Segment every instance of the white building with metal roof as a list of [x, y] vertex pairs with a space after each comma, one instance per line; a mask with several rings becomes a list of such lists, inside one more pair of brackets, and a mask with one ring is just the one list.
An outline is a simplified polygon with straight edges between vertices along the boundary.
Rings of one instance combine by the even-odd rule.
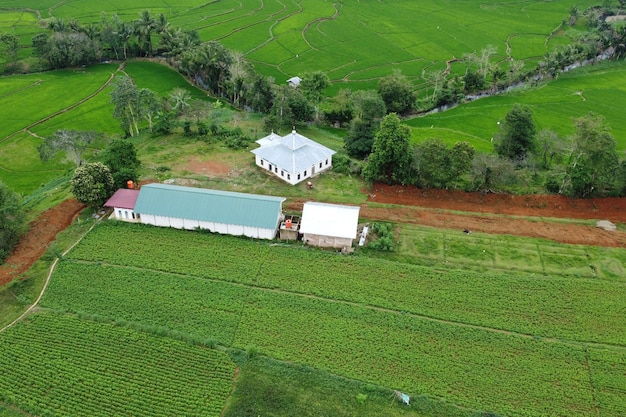
[[313, 202], [306, 202], [303, 207], [300, 229], [304, 241], [309, 245], [321, 247], [346, 248], [350, 248], [354, 239], [357, 237], [358, 222], [360, 206], [350, 206]]
[[251, 151], [256, 157], [256, 165], [270, 172], [279, 178], [293, 185], [324, 172], [332, 167], [332, 157], [336, 152], [294, 131], [284, 136], [273, 133], [256, 141], [261, 146]]
[[272, 239], [276, 236], [278, 225], [282, 217], [282, 204], [286, 198], [224, 191], [156, 183], [141, 186], [134, 209], [143, 223], [158, 226], [192, 230], [201, 229], [224, 234], [249, 236], [253, 238]]

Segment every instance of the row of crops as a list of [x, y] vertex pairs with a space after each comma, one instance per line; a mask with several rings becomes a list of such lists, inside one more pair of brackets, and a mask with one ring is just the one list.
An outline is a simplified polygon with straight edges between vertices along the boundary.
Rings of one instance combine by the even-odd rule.
[[[523, 274], [489, 274], [447, 269], [442, 270], [361, 256], [345, 257], [334, 254], [305, 249], [298, 246], [283, 246], [226, 236], [210, 235], [132, 225], [109, 223], [99, 226], [69, 255], [70, 259], [114, 264], [150, 270], [182, 274], [195, 277], [304, 294], [384, 308], [451, 321], [511, 331], [536, 336], [626, 345], [622, 322], [623, 312], [618, 308], [626, 297], [626, 290], [620, 281]], [[61, 298], [66, 288], [55, 292]], [[57, 281], [62, 282], [63, 267]], [[55, 294], [54, 284], [49, 295]], [[70, 278], [78, 275], [70, 271]], [[170, 285], [164, 277], [165, 286]]]
[[[148, 328], [165, 328], [206, 339], [214, 338], [229, 346], [245, 350], [253, 346], [256, 350], [282, 360], [308, 365], [348, 377], [414, 392], [441, 396], [466, 406], [497, 410], [512, 415], [550, 415], [557, 415], [565, 407], [573, 407], [572, 416], [589, 414], [594, 404], [586, 353], [583, 347], [429, 320], [409, 314], [338, 301], [179, 275], [132, 268], [63, 261], [44, 301], [44, 306], [75, 311], [144, 324]], [[526, 398], [533, 399], [533, 405], [511, 406]]]
[[12, 404], [33, 415], [109, 416], [114, 415], [137, 415], [170, 416], [176, 415], [219, 416], [231, 387], [235, 367], [226, 353], [105, 323], [96, 323], [71, 316], [48, 313], [39, 313], [3, 334], [0, 345], [0, 401]]
[[[626, 365], [622, 346], [590, 346], [580, 343], [589, 340], [624, 346], [622, 308], [624, 296], [622, 282], [568, 277], [486, 275], [464, 271], [440, 270], [359, 256], [348, 257], [289, 245], [280, 245], [239, 238], [110, 222], [98, 225], [60, 264], [41, 304], [46, 307], [143, 325], [148, 329], [163, 329], [241, 349], [253, 348], [275, 358], [319, 368], [340, 375], [414, 393], [432, 394], [471, 408], [489, 409], [512, 416], [564, 415], [581, 416], [595, 414], [611, 416], [626, 408], [620, 394], [624, 392]], [[567, 338], [567, 342], [528, 335]]]

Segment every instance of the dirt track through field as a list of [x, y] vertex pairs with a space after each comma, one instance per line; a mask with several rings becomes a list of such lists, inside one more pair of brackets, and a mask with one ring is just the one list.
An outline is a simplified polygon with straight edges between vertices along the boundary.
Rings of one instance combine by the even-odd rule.
[[[423, 190], [413, 187], [375, 185], [368, 193], [368, 203], [361, 205], [360, 218], [368, 220], [415, 224], [432, 227], [473, 231], [494, 234], [505, 234], [547, 239], [563, 243], [613, 247], [626, 247], [626, 232], [618, 231], [608, 231], [592, 226], [555, 221], [554, 219], [609, 220], [615, 223], [626, 223], [626, 198], [580, 199], [569, 199], [561, 196], [547, 195], [514, 196], [506, 194], [488, 194], [443, 190]], [[304, 201], [294, 201], [287, 206], [289, 210], [300, 211]]]

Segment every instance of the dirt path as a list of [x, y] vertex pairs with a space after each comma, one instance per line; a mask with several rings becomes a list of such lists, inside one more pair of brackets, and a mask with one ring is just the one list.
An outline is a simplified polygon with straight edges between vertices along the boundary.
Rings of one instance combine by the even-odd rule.
[[[613, 247], [626, 247], [626, 232], [618, 231], [611, 232], [592, 226], [557, 222], [553, 219], [609, 220], [615, 223], [626, 223], [626, 198], [580, 199], [569, 199], [561, 196], [544, 195], [515, 196], [504, 194], [492, 194], [472, 193], [444, 190], [423, 190], [413, 187], [375, 185], [368, 193], [368, 203], [362, 205], [360, 215], [364, 219], [423, 225], [427, 226], [462, 230], [466, 229], [492, 234], [506, 234], [547, 239], [563, 243]], [[296, 201], [289, 204], [287, 210], [302, 210], [303, 201]], [[383, 207], [389, 204], [398, 205], [393, 207]], [[512, 216], [522, 216], [527, 218], [517, 218]]]
[[0, 285], [3, 285], [11, 281], [24, 272], [37, 260], [42, 256], [48, 245], [54, 241], [58, 233], [68, 227], [84, 207], [86, 206], [74, 199], [70, 199], [42, 213], [39, 218], [30, 224], [29, 231], [20, 241], [14, 251], [0, 267]]

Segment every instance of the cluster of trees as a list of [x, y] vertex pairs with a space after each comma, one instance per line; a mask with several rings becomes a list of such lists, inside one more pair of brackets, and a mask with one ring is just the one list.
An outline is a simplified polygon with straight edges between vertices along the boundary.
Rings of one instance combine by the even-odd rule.
[[136, 182], [138, 178], [138, 170], [141, 164], [137, 156], [136, 149], [132, 143], [123, 139], [116, 139], [110, 142], [99, 157], [100, 161], [83, 164], [77, 167], [70, 181], [71, 192], [76, 196], [77, 200], [91, 206], [101, 206], [118, 189], [126, 187], [129, 180]]
[[620, 158], [616, 143], [604, 118], [592, 113], [574, 120], [576, 132], [570, 137], [562, 137], [549, 130], [536, 131], [531, 110], [526, 106], [516, 105], [507, 114], [494, 137], [495, 154], [476, 154], [474, 149], [466, 143], [460, 142], [448, 148], [440, 139], [431, 139], [416, 145], [411, 145], [409, 129], [402, 124], [398, 116], [393, 113], [384, 117], [374, 137], [371, 153], [363, 165], [362, 176], [368, 181], [378, 181], [393, 184], [413, 184], [423, 188], [441, 188], [460, 187], [468, 190], [491, 191], [515, 187], [526, 187], [541, 179], [547, 191], [580, 198], [626, 195], [626, 160]]
[[393, 184], [413, 184], [423, 188], [446, 188], [455, 187], [463, 182], [463, 177], [470, 172], [471, 165], [475, 154], [474, 148], [464, 142], [460, 142], [449, 148], [439, 139], [428, 140], [415, 146], [411, 144], [409, 128], [401, 123], [400, 119], [396, 113], [391, 113], [383, 118], [379, 129], [375, 135], [371, 153], [365, 162], [362, 173], [365, 180], [372, 182], [381, 182]]
[[621, 160], [616, 148], [617, 144], [605, 120], [602, 116], [591, 113], [574, 120], [575, 134], [570, 137], [561, 137], [549, 129], [537, 132], [532, 117], [532, 112], [528, 106], [516, 105], [506, 116], [494, 138], [496, 142], [494, 148], [497, 155], [509, 161], [517, 169], [524, 169], [536, 172], [541, 169], [548, 174], [545, 183], [547, 191], [575, 197], [616, 196], [626, 193], [626, 160]]

